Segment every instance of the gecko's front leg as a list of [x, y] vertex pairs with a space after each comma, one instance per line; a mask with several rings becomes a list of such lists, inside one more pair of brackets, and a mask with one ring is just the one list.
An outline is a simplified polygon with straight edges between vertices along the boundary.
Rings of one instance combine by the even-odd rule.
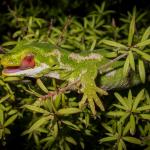
[[98, 93], [100, 96], [105, 95], [109, 94], [104, 90], [96, 86], [95, 79], [97, 75], [97, 68], [94, 64], [90, 64], [89, 63], [88, 68], [90, 68], [90, 69], [82, 71], [84, 73], [80, 74], [81, 91], [83, 94], [83, 96], [80, 102], [79, 103], [79, 107], [82, 108], [83, 108], [83, 107], [87, 101], [88, 101], [90, 108], [94, 116], [95, 115], [96, 115], [95, 105], [96, 105], [103, 111], [105, 110], [101, 100], [100, 101], [100, 97], [99, 98]]
[[82, 108], [86, 102], [87, 100], [88, 102], [90, 107], [93, 114], [94, 115], [96, 114], [95, 105], [95, 104], [103, 111], [105, 110], [104, 105], [103, 107], [102, 100], [101, 102], [99, 95], [98, 97], [98, 93], [100, 96], [105, 95], [109, 94], [108, 93], [102, 89], [96, 86], [95, 81], [87, 76], [88, 75], [83, 75], [81, 81], [82, 87], [81, 91], [83, 92], [83, 96], [80, 102], [79, 103], [79, 107]]

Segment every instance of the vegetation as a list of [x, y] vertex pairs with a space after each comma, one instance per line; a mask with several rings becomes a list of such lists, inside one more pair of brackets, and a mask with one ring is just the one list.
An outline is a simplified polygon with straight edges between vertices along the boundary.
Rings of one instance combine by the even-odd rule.
[[[15, 0], [9, 1], [4, 0], [0, 5], [4, 8], [1, 11], [0, 33], [1, 37], [0, 58], [9, 51], [20, 41], [24, 39], [31, 40], [46, 41], [72, 51], [91, 51], [99, 49], [109, 49], [108, 58], [115, 58], [117, 53], [126, 55], [123, 72], [126, 77], [128, 69], [139, 73], [142, 84], [129, 89], [110, 91], [108, 96], [102, 97], [103, 102], [106, 110], [103, 112], [98, 109], [96, 117], [94, 117], [88, 104], [83, 110], [80, 110], [78, 105], [82, 95], [71, 91], [67, 93], [59, 93], [53, 101], [53, 97], [42, 99], [40, 98], [45, 95], [50, 91], [54, 91], [61, 87], [63, 87], [65, 83], [57, 80], [44, 77], [36, 79], [16, 77], [8, 77], [0, 76], [0, 149], [12, 149], [12, 147], [20, 149], [41, 149], [64, 150], [85, 149], [98, 150], [113, 149], [124, 150], [133, 148], [150, 150], [150, 90], [148, 81], [150, 76], [145, 64], [150, 61], [150, 40], [149, 11], [148, 7], [141, 3], [142, 9], [138, 8], [140, 4], [136, 7], [134, 3], [123, 9], [119, 9], [120, 6], [126, 6], [126, 2], [118, 1], [104, 0], [100, 2], [96, 1], [68, 1], [64, 0], [46, 1]], [[117, 11], [121, 11], [119, 15]], [[2, 72], [2, 65], [0, 68]]]

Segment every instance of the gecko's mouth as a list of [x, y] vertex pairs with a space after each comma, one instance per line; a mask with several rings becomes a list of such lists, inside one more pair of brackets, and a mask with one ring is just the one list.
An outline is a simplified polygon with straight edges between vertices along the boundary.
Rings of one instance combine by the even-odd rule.
[[3, 70], [3, 73], [4, 75], [15, 74], [22, 71], [30, 69], [35, 67], [35, 63], [34, 56], [32, 55], [28, 55], [24, 57], [20, 64], [21, 65], [16, 66], [18, 65], [14, 66], [5, 66]]

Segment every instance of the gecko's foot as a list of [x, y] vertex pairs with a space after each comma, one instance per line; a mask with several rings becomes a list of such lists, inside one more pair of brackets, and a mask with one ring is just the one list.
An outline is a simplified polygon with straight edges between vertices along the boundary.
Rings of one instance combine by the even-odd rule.
[[108, 95], [108, 93], [104, 90], [100, 88], [98, 88], [95, 84], [95, 83], [88, 85], [84, 85], [86, 86], [82, 89], [83, 95], [83, 96], [80, 102], [79, 103], [79, 107], [82, 108], [86, 102], [87, 101], [88, 101], [90, 108], [94, 116], [95, 114], [96, 116], [95, 103], [103, 112], [105, 109], [103, 105], [102, 102], [98, 96], [97, 94], [99, 93], [101, 96], [104, 95]]

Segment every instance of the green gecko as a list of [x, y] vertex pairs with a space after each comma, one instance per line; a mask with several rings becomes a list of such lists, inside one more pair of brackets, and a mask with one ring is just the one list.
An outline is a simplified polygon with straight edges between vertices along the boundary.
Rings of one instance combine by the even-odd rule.
[[[134, 73], [129, 73], [128, 77], [123, 77], [123, 71], [124, 60], [119, 60], [115, 61], [107, 67], [101, 67], [111, 61], [111, 59], [105, 56], [110, 52], [103, 49], [91, 52], [74, 53], [55, 46], [49, 43], [44, 42], [28, 41], [21, 41], [23, 42], [18, 42], [17, 46], [9, 52], [2, 57], [1, 62], [4, 68], [2, 74], [6, 76], [25, 76], [37, 78], [43, 76], [54, 78], [61, 80], [67, 81], [68, 85], [73, 83], [78, 80], [80, 84], [80, 88], [79, 90], [83, 93], [83, 97], [79, 103], [80, 108], [88, 101], [91, 110], [94, 115], [96, 114], [95, 105], [97, 105], [104, 112], [104, 107], [101, 100], [100, 101], [100, 96], [107, 95], [107, 91], [113, 89], [118, 88], [118, 89], [122, 88], [126, 88], [141, 83], [140, 78], [138, 74]], [[100, 70], [99, 68], [104, 68]]]

